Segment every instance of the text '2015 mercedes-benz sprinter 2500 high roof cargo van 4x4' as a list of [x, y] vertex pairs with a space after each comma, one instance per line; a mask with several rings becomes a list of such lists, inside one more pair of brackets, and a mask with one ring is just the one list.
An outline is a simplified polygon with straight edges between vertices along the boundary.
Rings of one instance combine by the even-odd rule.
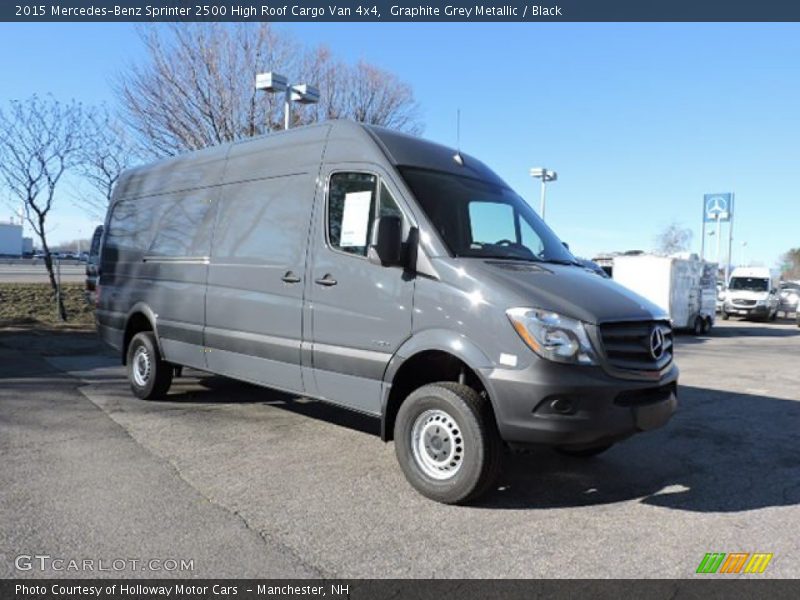
[[97, 324], [102, 337], [121, 352], [134, 394], [145, 399], [166, 395], [176, 366], [186, 366], [326, 401], [381, 418], [383, 440], [394, 440], [397, 458], [409, 482], [424, 495], [445, 503], [465, 502], [488, 490], [497, 474], [504, 445], [548, 444], [572, 455], [590, 456], [629, 436], [664, 424], [675, 410], [677, 377], [669, 319], [661, 309], [626, 289], [583, 268], [533, 210], [482, 162], [448, 148], [385, 129], [343, 121], [328, 122], [208, 149], [129, 171], [119, 181], [106, 219], [98, 291]]

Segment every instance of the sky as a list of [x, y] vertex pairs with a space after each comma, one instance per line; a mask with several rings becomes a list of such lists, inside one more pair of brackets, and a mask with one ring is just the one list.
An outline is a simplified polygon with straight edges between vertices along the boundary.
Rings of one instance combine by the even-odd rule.
[[[461, 110], [461, 149], [483, 160], [538, 210], [540, 184], [529, 177], [530, 167], [541, 166], [558, 171], [558, 180], [547, 186], [547, 222], [578, 256], [592, 257], [602, 252], [654, 248], [656, 234], [673, 221], [694, 230], [693, 250], [699, 253], [703, 193], [734, 192], [737, 197], [732, 261], [775, 266], [782, 252], [800, 245], [800, 24], [537, 24], [309, 23], [275, 25], [311, 45], [326, 44], [337, 56], [352, 61], [363, 59], [392, 71], [412, 86], [421, 109], [425, 137], [451, 146], [456, 144], [456, 111]], [[111, 84], [117, 73], [145, 56], [134, 24], [16, 24], [0, 23], [0, 102], [46, 92], [92, 104], [117, 104]], [[74, 191], [64, 190], [52, 218], [51, 236], [55, 242], [89, 236], [96, 223], [73, 205]], [[716, 260], [716, 238], [707, 236], [706, 256]], [[12, 212], [0, 203], [0, 221]]]

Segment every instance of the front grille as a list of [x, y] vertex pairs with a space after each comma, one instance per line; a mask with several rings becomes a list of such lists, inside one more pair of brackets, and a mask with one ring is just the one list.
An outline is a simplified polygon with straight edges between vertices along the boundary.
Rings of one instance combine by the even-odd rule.
[[732, 303], [737, 306], [747, 307], [751, 307], [756, 305], [756, 301], [754, 300], [742, 299], [734, 299], [733, 298]]
[[[608, 364], [619, 369], [645, 371], [659, 371], [671, 363], [673, 356], [673, 338], [672, 329], [668, 322], [662, 321], [640, 321], [638, 322], [627, 322], [609, 323], [600, 325], [600, 335]], [[663, 337], [663, 353], [656, 360], [651, 351], [651, 340], [655, 329], [659, 329]]]

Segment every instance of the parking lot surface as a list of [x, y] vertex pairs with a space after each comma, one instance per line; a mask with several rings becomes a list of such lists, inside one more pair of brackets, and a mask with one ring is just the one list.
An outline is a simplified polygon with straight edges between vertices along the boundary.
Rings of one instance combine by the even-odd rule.
[[[497, 488], [473, 506], [442, 506], [417, 495], [405, 481], [395, 459], [393, 446], [377, 439], [378, 422], [327, 405], [192, 371], [177, 380], [167, 401], [140, 401], [130, 394], [117, 358], [99, 352], [91, 334], [59, 334], [61, 339], [8, 330], [0, 336], [0, 577], [54, 575], [15, 570], [13, 557], [24, 552], [76, 557], [161, 556], [194, 558], [194, 571], [180, 576], [487, 577], [691, 577], [706, 552], [770, 552], [775, 555], [762, 577], [795, 577], [800, 571], [800, 456], [798, 446], [800, 427], [800, 329], [791, 322], [755, 323], [734, 320], [719, 323], [708, 337], [678, 336], [676, 359], [682, 372], [678, 413], [665, 428], [631, 438], [595, 459], [568, 458], [546, 449], [508, 456]], [[115, 575], [154, 575], [126, 571]]]

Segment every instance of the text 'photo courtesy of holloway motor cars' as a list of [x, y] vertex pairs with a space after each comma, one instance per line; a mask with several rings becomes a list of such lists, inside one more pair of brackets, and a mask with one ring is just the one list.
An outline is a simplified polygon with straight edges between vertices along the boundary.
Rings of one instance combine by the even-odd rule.
[[380, 418], [382, 440], [394, 442], [398, 461], [409, 483], [426, 497], [446, 504], [468, 503], [488, 490], [498, 475], [504, 450], [546, 444], [565, 454], [589, 458], [632, 435], [665, 425], [676, 409], [678, 371], [673, 361], [672, 324], [664, 309], [586, 267], [515, 192], [481, 161], [461, 151], [380, 127], [335, 120], [190, 153], [125, 172], [118, 183], [105, 220], [96, 287], [97, 329], [126, 365], [132, 392], [141, 399], [162, 398], [183, 366], [322, 400]]

